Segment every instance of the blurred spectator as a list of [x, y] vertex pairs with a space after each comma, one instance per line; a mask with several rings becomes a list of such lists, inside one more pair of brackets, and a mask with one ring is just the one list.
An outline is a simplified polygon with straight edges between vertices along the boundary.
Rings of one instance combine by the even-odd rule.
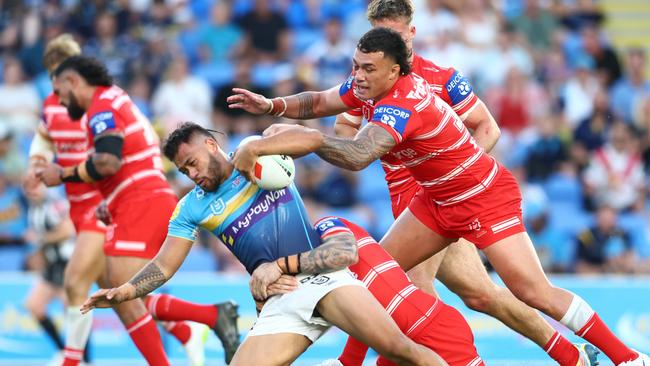
[[104, 11], [99, 14], [95, 20], [95, 35], [84, 46], [83, 54], [100, 59], [106, 66], [109, 72], [120, 86], [126, 86], [129, 78], [132, 64], [140, 52], [141, 47], [126, 34], [118, 35], [117, 21], [116, 16], [112, 13], [108, 11]]
[[232, 22], [232, 9], [229, 1], [218, 1], [214, 3], [210, 12], [210, 21], [201, 31], [201, 47], [210, 54], [202, 56], [208, 58], [214, 63], [218, 64], [234, 57], [238, 57], [243, 50], [244, 35], [241, 29]]
[[645, 51], [641, 48], [632, 48], [627, 53], [627, 67], [625, 76], [618, 81], [611, 89], [611, 107], [617, 116], [629, 123], [633, 123], [634, 103], [645, 94], [650, 94], [650, 80], [645, 79]]
[[147, 42], [143, 44], [142, 52], [140, 52], [137, 58], [133, 59], [131, 64], [132, 74], [128, 77], [146, 77], [152, 87], [158, 86], [164, 73], [168, 68], [171, 62], [173, 50], [172, 46], [168, 41], [164, 34], [158, 33], [152, 33], [145, 39]]
[[628, 125], [622, 122], [617, 122], [612, 126], [608, 142], [600, 149], [596, 150], [592, 157], [589, 165], [584, 174], [584, 178], [587, 190], [597, 206], [607, 205], [619, 211], [628, 210], [642, 209], [645, 203], [643, 192], [645, 181], [642, 163], [638, 150], [638, 143], [634, 138]]
[[600, 88], [600, 84], [594, 72], [594, 63], [591, 57], [583, 54], [576, 61], [576, 67], [575, 74], [566, 83], [562, 92], [562, 98], [564, 109], [564, 116], [572, 129], [575, 129], [580, 122], [591, 115], [593, 111], [594, 101], [596, 95]]
[[289, 54], [289, 30], [284, 15], [272, 10], [268, 0], [255, 0], [254, 9], [236, 20], [241, 29], [245, 30], [250, 46], [249, 55], [260, 61], [279, 61], [285, 59]]
[[245, 88], [259, 94], [270, 96], [270, 90], [258, 86], [253, 83], [251, 74], [253, 65], [253, 61], [249, 59], [240, 59], [235, 65], [235, 69], [233, 77], [233, 82], [227, 84], [217, 89], [213, 102], [213, 109], [215, 113], [214, 119], [216, 127], [221, 125], [227, 133], [232, 133], [227, 127], [228, 123], [223, 121], [217, 121], [220, 119], [226, 119], [240, 116], [248, 114], [241, 110], [228, 108], [227, 97], [232, 94], [232, 88], [236, 87]]
[[306, 83], [313, 86], [318, 89], [325, 89], [344, 81], [350, 73], [352, 68], [351, 55], [356, 45], [343, 37], [341, 20], [337, 18], [331, 18], [326, 23], [324, 32], [325, 37], [307, 49], [303, 55], [302, 60], [304, 69], [302, 71]]
[[582, 274], [587, 273], [630, 273], [634, 271], [636, 261], [629, 233], [617, 225], [617, 211], [613, 208], [606, 205], [599, 207], [596, 216], [596, 222], [594, 226], [581, 232], [576, 239], [577, 250], [576, 257], [575, 271]]
[[595, 94], [593, 111], [591, 115], [580, 122], [573, 135], [574, 143], [590, 152], [603, 146], [606, 140], [607, 134], [612, 123], [613, 116], [609, 106], [609, 99], [606, 91], [601, 89]]
[[562, 24], [574, 32], [586, 26], [598, 26], [604, 18], [604, 15], [593, 0], [571, 0], [567, 1], [554, 1], [554, 8], [560, 12]]
[[[452, 66], [470, 78], [481, 65], [479, 61], [476, 57], [472, 57], [477, 51], [471, 49], [457, 38], [455, 31], [443, 31], [432, 41], [435, 42], [427, 46], [415, 44], [414, 47], [421, 47], [414, 50], [425, 58], [433, 61], [437, 64], [444, 67]], [[417, 31], [417, 36], [414, 41], [418, 40], [421, 32]], [[480, 85], [475, 84], [473, 87], [480, 88]]]
[[488, 47], [496, 43], [500, 26], [500, 21], [499, 16], [493, 9], [488, 0], [465, 0], [460, 8], [459, 16], [462, 26], [460, 29], [463, 38], [467, 45], [472, 48], [481, 49]]
[[144, 115], [151, 120], [153, 116], [149, 103], [151, 95], [151, 88], [148, 80], [145, 76], [139, 75], [134, 78], [131, 82], [128, 89], [128, 93], [134, 103], [142, 113]]
[[517, 69], [527, 78], [531, 78], [534, 70], [534, 65], [533, 61], [525, 47], [520, 35], [514, 31], [511, 27], [506, 26], [499, 32], [496, 44], [481, 52], [480, 66], [479, 70], [483, 87], [491, 87], [503, 85], [508, 73], [512, 69]]
[[595, 62], [595, 66], [598, 76], [602, 83], [608, 87], [611, 87], [621, 76], [621, 66], [615, 51], [601, 39], [599, 29], [594, 26], [588, 26], [581, 30], [583, 50], [592, 57]]
[[27, 202], [19, 185], [11, 183], [6, 177], [4, 172], [0, 167], [0, 246], [5, 245], [10, 245], [15, 246], [24, 244], [26, 240], [25, 235], [27, 228]]
[[[456, 34], [461, 27], [460, 21], [457, 15], [448, 9], [444, 7], [443, 1], [439, 0], [426, 0], [418, 1], [414, 1], [416, 9], [413, 20], [412, 25], [416, 27], [417, 35], [414, 40], [416, 48], [426, 49], [434, 44], [441, 37], [445, 34], [449, 35]], [[452, 65], [456, 66], [456, 64], [444, 64], [447, 65]]]
[[641, 148], [644, 164], [646, 174], [650, 177], [650, 93], [639, 99], [635, 108], [635, 116], [634, 120], [636, 124], [635, 126], [640, 133], [641, 144]]
[[34, 86], [27, 81], [23, 72], [22, 65], [18, 59], [11, 57], [4, 57], [3, 83], [0, 86], [0, 125], [6, 125], [9, 129], [21, 134], [28, 132], [34, 131], [39, 121], [40, 101], [38, 94]]
[[538, 120], [537, 127], [538, 134], [537, 138], [529, 147], [526, 162], [526, 173], [528, 181], [537, 182], [541, 182], [547, 179], [551, 174], [557, 170], [561, 163], [565, 162], [568, 156], [567, 149], [565, 145], [559, 136], [559, 122], [556, 117], [549, 116]]
[[173, 130], [180, 122], [187, 121], [191, 121], [206, 127], [210, 127], [211, 123], [212, 109], [211, 100], [211, 91], [208, 84], [202, 79], [189, 75], [187, 61], [183, 56], [176, 56], [168, 68], [166, 77], [154, 93], [152, 99], [152, 110], [155, 117], [165, 126], [167, 131]]
[[15, 134], [10, 129], [9, 124], [0, 123], [0, 170], [5, 179], [6, 179], [13, 184], [19, 184], [26, 167], [27, 158], [18, 149], [15, 143]]
[[541, 5], [539, 0], [525, 0], [525, 9], [523, 13], [512, 20], [512, 24], [515, 30], [523, 34], [526, 38], [529, 45], [538, 52], [542, 52], [550, 47], [553, 33], [558, 25], [554, 15], [546, 8]]

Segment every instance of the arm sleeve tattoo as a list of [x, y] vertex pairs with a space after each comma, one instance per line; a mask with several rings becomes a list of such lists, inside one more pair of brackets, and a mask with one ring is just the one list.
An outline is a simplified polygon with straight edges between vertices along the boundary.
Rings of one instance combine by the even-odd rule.
[[151, 262], [135, 275], [129, 282], [132, 285], [136, 288], [136, 297], [141, 297], [153, 291], [165, 283], [167, 279], [155, 262]]
[[315, 114], [313, 106], [314, 106], [314, 101], [313, 94], [309, 92], [304, 92], [296, 95], [299, 103], [299, 110], [298, 119], [305, 119], [314, 118]]
[[300, 254], [300, 265], [301, 273], [306, 273], [310, 274], [328, 272], [339, 270], [358, 262], [358, 255], [356, 241], [352, 234], [344, 233], [346, 234], [339, 234], [326, 238], [322, 245], [308, 252]]
[[392, 135], [381, 127], [368, 124], [360, 131], [354, 139], [340, 138], [326, 135], [323, 144], [316, 152], [323, 159], [336, 166], [350, 170], [360, 170], [366, 167], [373, 161], [379, 158], [391, 150], [397, 144]]

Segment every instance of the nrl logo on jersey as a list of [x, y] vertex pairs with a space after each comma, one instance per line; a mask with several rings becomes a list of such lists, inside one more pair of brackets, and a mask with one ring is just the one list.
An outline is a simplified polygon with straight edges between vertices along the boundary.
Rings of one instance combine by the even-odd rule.
[[222, 214], [225, 210], [226, 206], [222, 198], [219, 198], [218, 200], [211, 203], [210, 206], [211, 211], [214, 215], [218, 215]]

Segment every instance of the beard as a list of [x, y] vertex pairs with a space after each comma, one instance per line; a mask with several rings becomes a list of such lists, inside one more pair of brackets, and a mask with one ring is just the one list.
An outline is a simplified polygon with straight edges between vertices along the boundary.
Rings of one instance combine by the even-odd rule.
[[220, 167], [219, 161], [211, 154], [209, 156], [209, 160], [207, 176], [206, 180], [210, 180], [205, 184], [205, 187], [201, 187], [204, 191], [209, 192], [213, 192], [217, 190], [225, 177], [222, 177], [222, 171]]
[[84, 110], [80, 105], [77, 99], [74, 95], [75, 94], [70, 93], [69, 96], [69, 102], [66, 108], [71, 119], [74, 120], [78, 120], [82, 118], [85, 112], [85, 108]]

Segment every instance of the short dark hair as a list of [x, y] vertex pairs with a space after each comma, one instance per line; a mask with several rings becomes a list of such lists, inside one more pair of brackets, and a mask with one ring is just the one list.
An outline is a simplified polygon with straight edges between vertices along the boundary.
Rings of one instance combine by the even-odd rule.
[[400, 34], [388, 28], [382, 27], [378, 27], [370, 30], [362, 36], [357, 45], [357, 49], [364, 53], [383, 52], [385, 57], [391, 57], [400, 67], [400, 75], [406, 75], [411, 72], [411, 66], [409, 62], [409, 52], [405, 43]]
[[400, 18], [405, 18], [410, 25], [413, 18], [414, 10], [413, 4], [411, 0], [372, 0], [368, 6], [366, 15], [369, 21], [372, 22], [380, 21], [386, 19], [390, 19], [392, 20]]
[[113, 86], [113, 80], [104, 64], [95, 58], [80, 55], [78, 56], [73, 56], [65, 59], [57, 68], [54, 73], [54, 76], [58, 76], [66, 70], [73, 70], [80, 74], [85, 79], [87, 83], [93, 86]]
[[179, 146], [183, 143], [188, 143], [192, 137], [198, 134], [216, 140], [209, 130], [193, 122], [184, 122], [173, 131], [171, 133], [163, 143], [163, 154], [170, 160], [173, 162], [178, 152]]

